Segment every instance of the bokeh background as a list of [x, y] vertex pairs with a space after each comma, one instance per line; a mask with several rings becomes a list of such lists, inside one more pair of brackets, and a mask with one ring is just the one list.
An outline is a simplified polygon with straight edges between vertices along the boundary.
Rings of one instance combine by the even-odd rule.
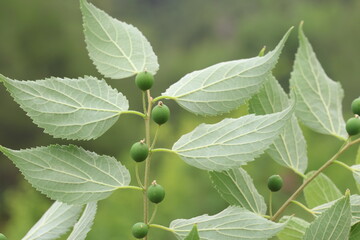
[[[158, 96], [169, 86], [187, 73], [224, 61], [256, 56], [264, 44], [271, 50], [290, 26], [297, 26], [301, 20], [305, 21], [304, 29], [328, 75], [336, 81], [341, 82], [346, 94], [343, 105], [345, 119], [350, 117], [350, 102], [360, 95], [360, 64], [358, 58], [360, 54], [360, 0], [280, 0], [276, 1], [260, 0], [247, 1], [215, 0], [92, 0], [94, 4], [116, 18], [137, 26], [149, 40], [159, 58], [160, 68], [152, 92], [152, 96]], [[85, 47], [79, 1], [73, 0], [2, 0], [0, 6], [0, 73], [14, 79], [29, 80], [43, 79], [50, 76], [71, 77], [90, 75], [100, 77], [88, 57]], [[98, 153], [114, 156], [133, 172], [134, 164], [130, 159], [128, 151], [132, 143], [143, 138], [143, 122], [135, 116], [124, 116], [104, 135], [93, 141], [65, 141], [53, 138], [37, 128], [0, 85], [0, 144], [15, 149], [44, 146], [54, 143], [66, 144], [73, 143]], [[214, 214], [228, 206], [211, 186], [207, 173], [186, 165], [177, 156], [163, 153], [155, 155], [151, 179], [155, 179], [166, 188], [167, 197], [160, 206], [156, 222], [167, 226], [172, 219], [189, 218], [207, 213]], [[52, 203], [25, 182], [19, 172], [6, 157], [0, 154], [0, 230], [12, 240], [21, 239]], [[87, 239], [131, 239], [130, 226], [142, 218], [141, 195], [137, 192], [127, 190], [114, 193], [110, 198], [100, 202], [94, 226]], [[214, 123], [225, 117], [236, 117], [246, 114], [246, 105], [228, 115], [212, 118], [197, 117], [185, 111], [172, 102], [167, 100], [172, 112], [171, 121], [162, 128], [158, 146], [170, 148], [176, 140], [202, 122]], [[290, 171], [283, 168], [264, 155], [244, 168], [251, 174], [259, 191], [267, 198], [266, 181], [269, 175], [280, 174], [285, 178], [285, 188], [275, 196], [274, 207], [279, 207], [301, 182], [300, 178]], [[333, 137], [316, 134], [303, 127], [308, 146], [309, 170], [316, 169], [334, 154], [341, 143]], [[284, 88], [288, 91], [288, 81], [298, 43], [295, 29], [287, 43], [274, 73]], [[141, 94], [135, 87], [133, 78], [107, 81], [122, 92], [130, 99], [131, 109], [141, 110]], [[353, 193], [357, 191], [350, 172], [333, 165], [325, 173], [330, 176], [343, 192], [349, 187]], [[156, 230], [151, 230], [152, 239], [176, 239], [170, 234]], [[349, 164], [353, 163], [357, 149], [353, 148], [340, 159]], [[311, 221], [310, 216], [297, 207], [291, 206], [288, 211]]]

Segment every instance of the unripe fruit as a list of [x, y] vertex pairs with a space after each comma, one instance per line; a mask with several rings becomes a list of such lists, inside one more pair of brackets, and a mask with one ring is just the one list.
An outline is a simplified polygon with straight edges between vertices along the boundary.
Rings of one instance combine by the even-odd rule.
[[154, 82], [154, 78], [152, 74], [146, 71], [144, 72], [138, 73], [135, 78], [135, 83], [139, 89], [145, 91], [151, 88]]
[[149, 152], [149, 148], [147, 144], [146, 144], [143, 139], [142, 141], [134, 143], [131, 148], [130, 150], [130, 154], [132, 159], [137, 162], [141, 162], [145, 160], [147, 157]]
[[268, 187], [270, 191], [274, 192], [278, 191], [282, 188], [283, 182], [282, 178], [278, 175], [273, 175], [269, 177], [268, 182]]
[[151, 116], [154, 122], [160, 125], [161, 125], [167, 122], [170, 116], [170, 111], [168, 107], [160, 101], [157, 106], [154, 107], [152, 111]]
[[7, 240], [6, 236], [1, 233], [0, 234], [0, 240]]
[[360, 115], [360, 97], [356, 99], [352, 102], [351, 107], [353, 113], [359, 115]]
[[164, 188], [160, 185], [155, 182], [157, 181], [153, 181], [152, 185], [148, 187], [147, 193], [148, 199], [152, 202], [156, 204], [160, 203], [164, 198], [165, 196], [165, 192]]
[[360, 118], [356, 117], [352, 118], [350, 118], [346, 123], [346, 131], [348, 132], [349, 136], [352, 136], [358, 134], [360, 131]]
[[147, 235], [149, 227], [145, 223], [141, 222], [139, 222], [135, 224], [132, 227], [132, 235], [136, 238], [140, 239], [145, 237]]

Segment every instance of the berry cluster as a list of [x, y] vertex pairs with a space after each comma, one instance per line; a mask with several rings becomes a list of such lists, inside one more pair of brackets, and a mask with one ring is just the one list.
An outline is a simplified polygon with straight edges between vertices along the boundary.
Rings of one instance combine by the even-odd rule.
[[360, 97], [359, 97], [352, 102], [351, 107], [352, 112], [356, 115], [355, 116], [349, 119], [346, 123], [346, 130], [350, 137], [351, 136], [356, 135], [360, 133]]

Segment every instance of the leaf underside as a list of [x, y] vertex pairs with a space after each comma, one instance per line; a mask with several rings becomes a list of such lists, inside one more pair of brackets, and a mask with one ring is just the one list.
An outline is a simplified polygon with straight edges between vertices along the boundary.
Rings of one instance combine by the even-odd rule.
[[114, 158], [106, 156], [101, 156], [72, 145], [68, 146], [51, 145], [47, 147], [41, 147], [16, 151], [0, 146], [0, 150], [17, 166], [25, 177], [36, 189], [45, 194], [51, 199], [70, 204], [84, 204], [104, 199], [111, 195], [116, 189], [126, 186], [130, 183], [130, 175], [127, 169], [123, 166]]
[[96, 202], [92, 202], [87, 204], [80, 218], [76, 224], [74, 226], [73, 230], [67, 239], [68, 240], [85, 240], [87, 234], [90, 230], [94, 220], [97, 208], [97, 204]]
[[302, 240], [306, 230], [310, 224], [304, 220], [300, 218], [287, 216], [285, 216], [281, 218], [279, 222], [281, 223], [283, 222], [287, 222], [287, 223], [284, 229], [277, 234], [278, 239], [281, 240]]

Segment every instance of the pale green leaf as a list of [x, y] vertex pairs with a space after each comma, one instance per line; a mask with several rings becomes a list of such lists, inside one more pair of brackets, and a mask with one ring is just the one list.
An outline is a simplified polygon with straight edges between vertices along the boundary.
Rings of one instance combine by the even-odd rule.
[[[293, 116], [291, 120], [285, 125], [284, 130], [271, 146], [266, 151], [275, 161], [284, 166], [292, 169], [296, 172], [303, 174], [307, 167], [307, 152], [305, 139], [295, 116]], [[250, 112], [260, 115], [268, 114], [278, 112], [283, 110], [289, 106], [290, 102], [287, 95], [278, 82], [271, 74], [268, 78], [260, 92], [253, 96], [249, 102], [249, 108]]]
[[349, 238], [349, 234], [351, 225], [351, 214], [350, 207], [349, 194], [346, 194], [346, 196], [340, 199], [310, 224], [306, 231], [304, 236], [304, 240], [344, 240]]
[[[332, 180], [328, 178], [325, 174], [322, 173], [319, 175], [305, 187], [304, 192], [306, 202], [308, 207], [312, 208], [329, 202], [335, 200], [339, 199], [342, 195], [340, 191], [332, 181]], [[314, 171], [313, 171], [306, 174], [307, 178], [308, 178], [314, 174]]]
[[220, 63], [201, 70], [195, 71], [186, 75], [177, 82], [168, 88], [162, 95], [175, 100], [180, 106], [193, 113], [203, 115], [216, 115], [231, 111], [237, 108], [247, 100], [254, 94], [259, 91], [267, 76], [275, 66], [282, 49], [291, 31], [291, 28], [283, 38], [274, 50], [262, 57], [257, 57]]
[[263, 197], [260, 195], [255, 187], [252, 179], [249, 175], [244, 169], [240, 168], [236, 168], [221, 172], [209, 172], [212, 181], [214, 186], [220, 194], [229, 204], [243, 207], [255, 213], [262, 214], [266, 214], [266, 204]]
[[[351, 214], [352, 214], [351, 225], [353, 225], [359, 222], [360, 222], [360, 196], [358, 195], [352, 195], [350, 196]], [[332, 201], [319, 206], [314, 207], [312, 210], [316, 215], [318, 215], [322, 213], [332, 206], [336, 201], [337, 200], [333, 201]]]
[[285, 216], [281, 218], [279, 222], [281, 223], [283, 222], [287, 222], [287, 223], [284, 229], [277, 234], [278, 239], [281, 240], [302, 240], [304, 235], [307, 228], [310, 224], [306, 221], [302, 219], [295, 217]]
[[198, 231], [200, 239], [213, 240], [263, 240], [269, 239], [283, 229], [286, 223], [275, 223], [264, 218], [243, 208], [232, 206], [213, 216], [204, 215], [190, 219], [180, 219], [172, 221], [169, 228], [172, 229], [178, 239], [184, 239], [191, 230], [194, 224], [197, 224]]
[[157, 57], [148, 41], [138, 29], [133, 26], [113, 18], [103, 11], [97, 8], [92, 4], [84, 0], [81, 0], [81, 10], [83, 15], [85, 40], [90, 57], [100, 73], [107, 77], [115, 79], [122, 79], [136, 74], [145, 70], [153, 74], [155, 74], [159, 68]]
[[73, 230], [67, 239], [68, 240], [85, 240], [87, 234], [91, 229], [95, 216], [97, 208], [97, 204], [96, 202], [92, 202], [87, 204], [84, 211], [82, 215], [74, 227]]
[[189, 236], [186, 236], [184, 240], [200, 240], [200, 238], [198, 232], [197, 226], [195, 223], [192, 229], [188, 235]]
[[342, 89], [340, 83], [332, 81], [326, 74], [316, 57], [316, 56], [308, 40], [304, 34], [301, 25], [299, 29], [299, 37], [300, 45], [295, 60], [294, 69], [291, 75], [290, 83], [291, 89], [296, 95], [297, 102], [296, 109], [296, 115], [306, 126], [319, 133], [332, 135], [345, 140], [348, 136], [345, 130], [345, 123], [342, 114], [342, 104], [341, 104], [344, 94]]
[[31, 81], [19, 81], [10, 79], [0, 75], [3, 79], [4, 84], [14, 99], [27, 113], [33, 121], [47, 133], [55, 137], [68, 139], [85, 140], [97, 138], [107, 131], [118, 119], [121, 113], [128, 110], [128, 102], [124, 95], [112, 88], [103, 80], [99, 80], [93, 77], [88, 77], [76, 79], [69, 79], [51, 78], [43, 80]]
[[359, 240], [360, 238], [360, 223], [355, 224], [352, 228], [351, 228], [349, 240]]
[[107, 156], [101, 156], [72, 145], [68, 146], [51, 145], [47, 147], [41, 147], [16, 151], [0, 146], [0, 150], [18, 167], [28, 181], [38, 190], [45, 194], [52, 199], [71, 204], [83, 204], [107, 198], [115, 190], [128, 185], [130, 182], [130, 175], [127, 169], [118, 162], [115, 158]]
[[275, 138], [279, 135], [287, 121], [291, 118], [293, 112], [294, 104], [282, 112], [260, 116], [250, 115], [244, 116], [237, 119], [227, 119], [215, 124], [201, 124], [191, 132], [182, 136], [173, 146], [173, 151], [177, 153], [186, 163], [201, 169], [208, 170], [221, 171], [226, 170], [244, 165], [248, 162], [253, 160], [261, 154], [271, 145]]
[[83, 207], [84, 206], [78, 205], [69, 205], [59, 202], [54, 202], [54, 203], [41, 218], [30, 230], [25, 236], [22, 240], [50, 240], [57, 239], [64, 234], [74, 225], [78, 218]]

